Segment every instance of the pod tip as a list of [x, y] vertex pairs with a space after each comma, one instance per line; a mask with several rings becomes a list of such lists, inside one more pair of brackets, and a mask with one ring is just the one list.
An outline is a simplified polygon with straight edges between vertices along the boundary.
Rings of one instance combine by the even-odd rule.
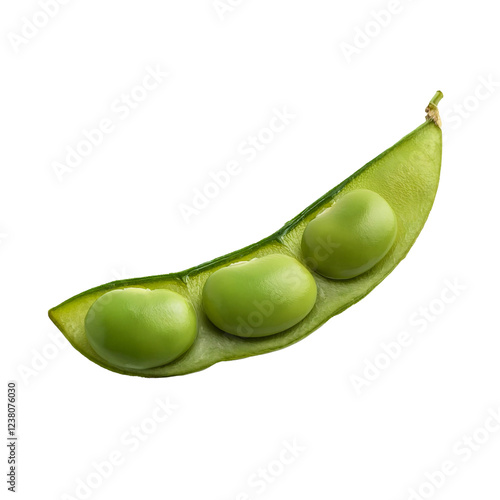
[[426, 120], [433, 121], [439, 128], [443, 127], [438, 109], [438, 105], [443, 97], [443, 93], [439, 90], [438, 90], [430, 101], [426, 109]]

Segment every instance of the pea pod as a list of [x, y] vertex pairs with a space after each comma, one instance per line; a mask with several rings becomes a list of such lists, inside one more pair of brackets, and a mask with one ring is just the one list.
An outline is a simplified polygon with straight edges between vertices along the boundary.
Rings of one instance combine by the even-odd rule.
[[[92, 361], [110, 370], [125, 374], [147, 377], [163, 377], [186, 374], [202, 370], [218, 362], [243, 358], [280, 349], [301, 340], [333, 316], [338, 314], [364, 297], [388, 275], [407, 254], [423, 227], [432, 207], [438, 185], [441, 165], [442, 137], [437, 106], [443, 94], [438, 91], [429, 104], [425, 123], [420, 126], [323, 196], [269, 237], [247, 247], [185, 271], [170, 274], [112, 282], [76, 295], [49, 311], [49, 316], [74, 347]], [[86, 319], [97, 300], [108, 292], [126, 288], [143, 288], [151, 290], [169, 290], [184, 298], [195, 308], [197, 322], [192, 317], [187, 333], [188, 341], [184, 342], [168, 364], [152, 367], [146, 362], [119, 367], [103, 357], [93, 349], [85, 328]], [[203, 300], [203, 291], [208, 279], [215, 276], [216, 272], [236, 263], [272, 255], [278, 254], [295, 259], [312, 273], [317, 288], [307, 296], [316, 298], [295, 318], [288, 318], [254, 335], [240, 335], [219, 329], [208, 317], [229, 331], [231, 326], [224, 326], [224, 306], [206, 311], [207, 299]], [[393, 226], [387, 216], [381, 227], [388, 228], [382, 242], [374, 250], [362, 253], [352, 262], [348, 252], [338, 253], [340, 261], [344, 257], [348, 271], [340, 270], [334, 264], [323, 273], [319, 265], [316, 273], [304, 252], [304, 231], [312, 221], [329, 209], [335, 210], [335, 203], [350, 193], [361, 190], [368, 190], [380, 196], [392, 210], [395, 218]], [[342, 237], [342, 245], [346, 241], [355, 247], [363, 238]], [[215, 286], [215, 301], [220, 293]], [[197, 323], [196, 335], [191, 327]]]

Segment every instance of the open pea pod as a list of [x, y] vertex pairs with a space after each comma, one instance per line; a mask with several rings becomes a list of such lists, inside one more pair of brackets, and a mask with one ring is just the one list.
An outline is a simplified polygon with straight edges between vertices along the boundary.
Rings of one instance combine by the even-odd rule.
[[[71, 298], [49, 311], [49, 316], [74, 347], [92, 361], [110, 370], [129, 375], [148, 377], [163, 377], [186, 374], [202, 370], [218, 362], [243, 358], [284, 348], [304, 338], [333, 316], [338, 314], [364, 297], [388, 275], [407, 254], [423, 227], [433, 204], [439, 181], [442, 149], [442, 136], [437, 105], [443, 94], [439, 91], [429, 104], [425, 123], [420, 126], [323, 196], [269, 237], [247, 247], [185, 271], [164, 275], [116, 281], [89, 290]], [[313, 272], [317, 294], [312, 310], [296, 324], [279, 333], [259, 337], [245, 338], [227, 333], [216, 327], [208, 318], [203, 306], [203, 288], [208, 278], [218, 270], [234, 263], [274, 254], [284, 254], [308, 266], [302, 251], [301, 243], [306, 226], [321, 213], [347, 194], [360, 189], [373, 191], [385, 199], [394, 212], [397, 222], [397, 234], [391, 248], [382, 259], [365, 272], [350, 279], [330, 279]], [[193, 344], [185, 353], [170, 363], [157, 367], [142, 369], [117, 367], [99, 355], [91, 346], [85, 328], [87, 314], [95, 301], [108, 292], [131, 287], [168, 290], [180, 294], [194, 306], [197, 318], [197, 334]]]

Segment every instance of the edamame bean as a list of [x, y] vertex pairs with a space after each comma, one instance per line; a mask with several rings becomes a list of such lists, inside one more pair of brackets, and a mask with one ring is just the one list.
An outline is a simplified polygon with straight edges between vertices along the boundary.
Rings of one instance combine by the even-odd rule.
[[261, 337], [281, 332], [300, 322], [313, 308], [317, 293], [315, 280], [309, 271], [294, 258], [279, 254], [274, 254], [236, 263], [216, 271], [208, 278], [203, 290], [203, 306], [208, 317], [220, 330], [242, 337]]
[[138, 288], [127, 288], [110, 291], [98, 298], [90, 308], [85, 319], [85, 328], [87, 337], [92, 347], [100, 356], [113, 365], [121, 368], [146, 369], [168, 364], [186, 352], [193, 343], [197, 334], [197, 320], [194, 308], [186, 299], [176, 292], [164, 289], [153, 290]]
[[[112, 371], [146, 377], [167, 377], [197, 372], [221, 361], [234, 360], [278, 350], [300, 341], [331, 318], [355, 304], [383, 281], [406, 255], [422, 230], [434, 202], [440, 177], [442, 142], [438, 105], [443, 93], [437, 92], [427, 107], [426, 122], [329, 191], [273, 234], [249, 246], [183, 271], [157, 276], [123, 280], [99, 286], [70, 298], [49, 311], [49, 316], [74, 347], [90, 360]], [[284, 248], [292, 255], [303, 254], [305, 265], [313, 265], [318, 272], [336, 279], [315, 279], [309, 270], [296, 260], [281, 254]], [[205, 311], [208, 317], [197, 324], [191, 302], [197, 311]], [[123, 294], [116, 306], [105, 304], [114, 293]], [[371, 268], [361, 279], [348, 279]], [[395, 219], [392, 209], [397, 213], [397, 235]], [[148, 286], [155, 288], [153, 292], [143, 290]], [[279, 198], [286, 194], [280, 186]], [[167, 290], [178, 290], [182, 296]], [[384, 193], [384, 201], [377, 192]]]
[[307, 225], [302, 238], [302, 251], [308, 265], [323, 276], [334, 279], [349, 279], [357, 276], [367, 271], [380, 261], [387, 253], [395, 241], [397, 230], [397, 219], [391, 207], [383, 197], [369, 189], [359, 189], [350, 192], [344, 196], [332, 206], [319, 215]]

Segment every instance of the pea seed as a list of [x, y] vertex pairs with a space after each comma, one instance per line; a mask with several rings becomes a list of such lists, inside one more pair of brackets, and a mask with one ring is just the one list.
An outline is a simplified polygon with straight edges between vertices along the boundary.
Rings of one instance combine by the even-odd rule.
[[267, 256], [237, 263], [218, 270], [209, 277], [203, 289], [203, 305], [209, 319], [221, 330], [242, 337], [261, 337], [281, 332], [300, 322], [311, 310], [315, 303], [317, 291], [315, 281], [310, 272], [293, 257], [277, 254]]
[[127, 288], [114, 290], [104, 294], [93, 303], [85, 319], [85, 328], [87, 337], [92, 347], [100, 356], [113, 365], [121, 368], [146, 369], [168, 364], [186, 352], [193, 343], [197, 334], [197, 321], [195, 311], [191, 303], [179, 294], [165, 289], [153, 290], [138, 288]]
[[392, 246], [395, 240], [397, 232], [397, 221], [393, 210], [384, 198], [378, 194], [368, 189], [357, 189], [345, 195], [331, 207], [319, 215], [307, 225], [302, 238], [302, 251], [308, 265], [323, 276], [334, 279], [349, 279], [364, 273], [375, 265], [385, 256]]

